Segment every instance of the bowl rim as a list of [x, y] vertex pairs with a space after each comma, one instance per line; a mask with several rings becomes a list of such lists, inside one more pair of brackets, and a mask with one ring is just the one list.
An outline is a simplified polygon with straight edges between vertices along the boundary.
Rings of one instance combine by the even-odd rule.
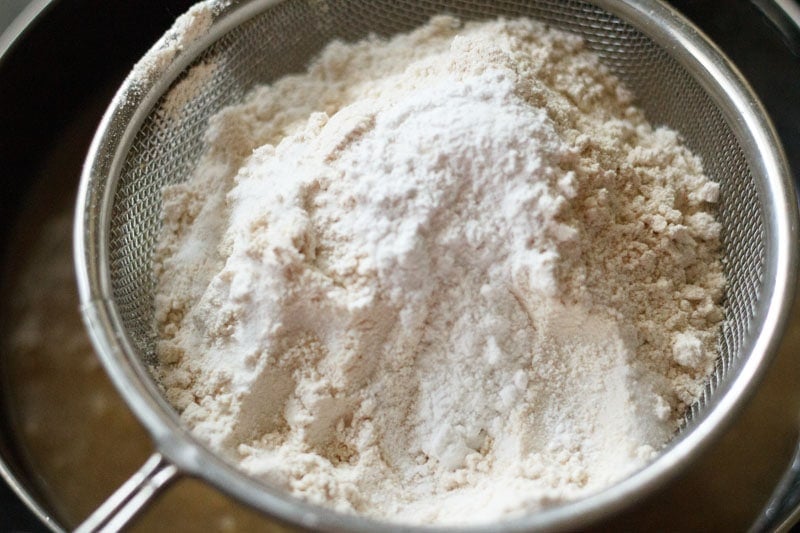
[[[2, 70], [6, 59], [40, 18], [45, 15], [49, 8], [56, 3], [56, 0], [31, 0], [23, 8], [0, 33], [0, 71]], [[64, 531], [63, 527], [52, 511], [47, 509], [30, 488], [18, 470], [11, 465], [7, 457], [0, 455], [0, 476], [35, 517], [53, 532], [60, 532]]]

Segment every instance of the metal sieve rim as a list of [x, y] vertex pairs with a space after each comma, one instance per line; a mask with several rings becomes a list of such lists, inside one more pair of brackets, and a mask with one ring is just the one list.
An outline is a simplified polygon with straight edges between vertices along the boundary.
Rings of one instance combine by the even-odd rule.
[[[797, 210], [787, 164], [777, 136], [760, 103], [739, 72], [701, 32], [676, 11], [657, 0], [643, 0], [634, 4], [618, 0], [592, 0], [593, 4], [627, 21], [671, 54], [703, 87], [725, 116], [744, 149], [753, 173], [767, 178], [755, 181], [761, 197], [771, 200], [765, 211], [766, 256], [764, 292], [754, 311], [753, 322], [762, 326], [757, 335], [750, 336], [745, 352], [750, 354], [736, 377], [714, 394], [704, 419], [664, 451], [654, 462], [620, 483], [584, 499], [501, 523], [456, 528], [460, 531], [510, 531], [575, 528], [620, 509], [647, 495], [683, 469], [720, 435], [754, 391], [774, 353], [785, 325], [794, 290], [798, 253], [791, 240], [797, 229]], [[208, 32], [184, 48], [156, 80], [132, 74], [117, 93], [93, 140], [82, 175], [77, 204], [75, 230], [75, 258], [82, 312], [93, 344], [111, 378], [132, 410], [152, 435], [157, 449], [183, 472], [205, 479], [230, 495], [281, 520], [317, 529], [367, 531], [383, 530], [387, 524], [356, 516], [344, 515], [306, 503], [252, 479], [224, 461], [183, 426], [150, 377], [145, 365], [139, 360], [112, 297], [107, 246], [111, 207], [122, 165], [133, 138], [149, 112], [175, 79], [211, 44], [228, 31], [282, 0], [244, 0], [230, 4], [220, 11]], [[435, 528], [421, 527], [406, 530], [426, 530]]]

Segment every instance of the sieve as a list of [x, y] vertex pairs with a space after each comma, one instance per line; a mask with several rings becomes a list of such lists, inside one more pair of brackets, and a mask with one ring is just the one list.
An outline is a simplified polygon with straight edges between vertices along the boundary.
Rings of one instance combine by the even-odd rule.
[[[511, 531], [578, 528], [624, 508], [660, 486], [690, 464], [732, 420], [753, 391], [778, 345], [795, 285], [797, 212], [787, 165], [777, 137], [761, 105], [739, 73], [699, 31], [675, 11], [657, 0], [621, 1], [530, 0], [526, 1], [430, 0], [243, 0], [215, 4], [211, 24], [190, 38], [172, 31], [148, 54], [158, 69], [134, 69], [112, 102], [93, 141], [82, 176], [76, 212], [75, 257], [82, 311], [89, 335], [116, 387], [153, 437], [155, 451], [147, 463], [81, 526], [81, 531], [121, 529], [171, 481], [182, 475], [197, 476], [237, 499], [281, 521], [315, 530], [381, 531], [397, 526], [308, 504], [267, 483], [247, 476], [192, 435], [163, 396], [150, 371], [155, 361], [154, 280], [150, 263], [160, 227], [161, 188], [188, 178], [203, 149], [203, 135], [208, 119], [223, 107], [239, 102], [252, 87], [302, 70], [331, 39], [358, 40], [372, 33], [387, 36], [417, 27], [436, 14], [449, 13], [464, 20], [526, 16], [584, 37], [587, 47], [635, 93], [650, 122], [679, 130], [689, 148], [702, 157], [706, 172], [721, 185], [719, 208], [727, 284], [725, 299], [727, 312], [718, 343], [718, 363], [699, 400], [688, 410], [681, 431], [651, 464], [611, 487], [582, 499], [499, 523], [462, 527], [458, 531]], [[205, 85], [176, 111], [168, 93], [200, 62], [218, 66]], [[166, 54], [165, 43], [183, 39], [178, 53]]]

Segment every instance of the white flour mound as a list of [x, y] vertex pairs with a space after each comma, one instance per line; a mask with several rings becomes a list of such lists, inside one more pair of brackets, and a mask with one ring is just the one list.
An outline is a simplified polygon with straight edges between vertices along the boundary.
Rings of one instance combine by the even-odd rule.
[[302, 498], [340, 510], [411, 523], [475, 523], [552, 505], [602, 489], [646, 464], [673, 435], [683, 414], [713, 368], [723, 286], [718, 227], [713, 214], [719, 190], [673, 130], [650, 127], [627, 93], [577, 38], [526, 20], [460, 24], [441, 16], [411, 34], [350, 44], [331, 43], [305, 74], [285, 77], [211, 119], [206, 153], [190, 181], [164, 190], [164, 227], [156, 258], [159, 376], [170, 399], [194, 431], [247, 472], [281, 486]]

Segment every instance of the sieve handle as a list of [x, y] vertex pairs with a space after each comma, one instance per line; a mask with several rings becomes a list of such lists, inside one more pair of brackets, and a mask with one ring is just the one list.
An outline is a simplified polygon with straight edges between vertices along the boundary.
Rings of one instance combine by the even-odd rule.
[[798, 444], [789, 467], [774, 490], [761, 514], [750, 529], [748, 533], [784, 532], [789, 531], [794, 524], [800, 519], [800, 444]]
[[154, 453], [138, 471], [134, 474], [75, 530], [76, 533], [113, 532], [119, 531], [123, 528], [144, 510], [157, 494], [178, 476], [179, 472], [176, 466], [167, 461], [160, 453]]

